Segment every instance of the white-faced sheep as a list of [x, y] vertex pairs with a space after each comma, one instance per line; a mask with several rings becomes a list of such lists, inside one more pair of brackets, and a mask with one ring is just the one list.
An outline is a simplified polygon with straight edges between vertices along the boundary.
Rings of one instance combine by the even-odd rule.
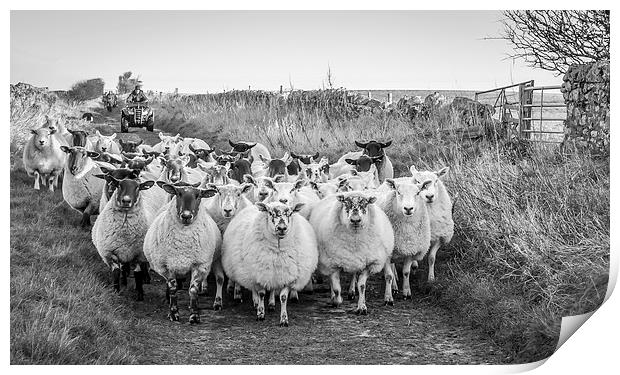
[[34, 189], [40, 190], [40, 180], [46, 185], [50, 191], [54, 191], [54, 189], [57, 185], [57, 180], [62, 172], [66, 162], [66, 155], [60, 147], [69, 145], [63, 137], [57, 134], [56, 128], [43, 127], [36, 130], [31, 130], [32, 135], [28, 142], [24, 145], [23, 158], [24, 167], [29, 176], [35, 176]]
[[378, 178], [381, 184], [387, 178], [393, 178], [394, 175], [393, 168], [390, 158], [386, 155], [384, 149], [390, 146], [392, 142], [390, 141], [384, 143], [375, 141], [371, 141], [366, 143], [355, 141], [355, 144], [364, 151], [350, 152], [344, 155], [332, 166], [330, 166], [330, 175], [333, 179], [341, 174], [346, 173], [348, 170], [345, 164], [348, 164], [358, 171], [367, 171], [371, 165], [376, 165], [378, 173]]
[[300, 202], [305, 204], [299, 213], [305, 218], [308, 219], [313, 206], [320, 200], [310, 187], [306, 187], [306, 183], [303, 179], [299, 179], [294, 182], [285, 182], [285, 176], [279, 175], [273, 179], [265, 178], [264, 183], [267, 188], [273, 190], [264, 202], [278, 201], [291, 207], [293, 207]]
[[[426, 200], [431, 228], [431, 246], [429, 251], [428, 260], [429, 267], [428, 276], [428, 281], [433, 282], [435, 278], [434, 266], [438, 249], [443, 245], [447, 244], [451, 241], [454, 231], [454, 224], [452, 216], [452, 202], [448, 193], [441, 179], [448, 171], [449, 167], [445, 167], [437, 171], [418, 171], [415, 166], [411, 166], [410, 170], [413, 182], [418, 183], [423, 183], [428, 180], [433, 181], [424, 190], [421, 194]], [[413, 266], [414, 270], [418, 263], [414, 262]]]
[[260, 155], [267, 159], [272, 159], [269, 150], [263, 144], [256, 142], [248, 142], [244, 141], [234, 142], [229, 139], [229, 143], [233, 150], [238, 153], [245, 154], [249, 152], [248, 156], [251, 163], [261, 162]]
[[146, 145], [142, 145], [138, 147], [140, 151], [145, 150], [148, 152], [157, 152], [161, 154], [168, 154], [177, 146], [175, 145], [183, 140], [179, 133], [174, 136], [167, 136], [160, 132], [159, 134], [160, 142], [156, 144], [151, 147], [146, 147]]
[[102, 153], [109, 153], [119, 155], [121, 155], [121, 149], [115, 141], [116, 133], [109, 136], [104, 136], [97, 130], [95, 134], [96, 136], [96, 140], [93, 146], [95, 152]]
[[198, 306], [198, 290], [209, 274], [213, 266], [220, 292], [216, 297], [214, 304], [214, 309], [221, 309], [222, 303], [221, 286], [224, 280], [224, 275], [221, 266], [217, 267], [214, 262], [219, 255], [222, 240], [220, 230], [201, 204], [202, 198], [208, 198], [216, 194], [216, 190], [198, 188], [198, 186], [162, 184], [161, 187], [169, 194], [175, 197], [155, 219], [147, 232], [144, 240], [143, 251], [152, 268], [166, 280], [170, 311], [168, 316], [171, 321], [179, 321], [177, 302], [177, 285], [176, 278], [191, 274], [191, 281], [188, 289], [190, 300], [190, 323], [200, 323], [200, 316]]
[[365, 301], [366, 280], [370, 275], [383, 270], [386, 284], [384, 300], [386, 304], [393, 304], [393, 298], [391, 292], [391, 285], [393, 276], [390, 260], [394, 245], [394, 233], [388, 217], [375, 203], [377, 198], [363, 192], [340, 193], [333, 197], [329, 197], [321, 201], [314, 207], [310, 219], [318, 240], [319, 254], [318, 271], [330, 277], [332, 303], [338, 307], [342, 302], [340, 279], [341, 271], [360, 275], [357, 284], [359, 298], [356, 313], [364, 315], [368, 313]]
[[104, 185], [104, 181], [93, 176], [93, 174], [100, 174], [102, 169], [91, 159], [98, 158], [99, 154], [79, 146], [61, 146], [61, 150], [65, 152], [68, 156], [65, 164], [62, 188], [63, 196], [64, 200], [74, 209], [82, 213], [81, 227], [86, 227], [90, 225], [90, 216], [99, 214], [99, 205]]
[[154, 181], [141, 182], [137, 179], [128, 179], [118, 180], [107, 174], [105, 180], [116, 186], [114, 193], [94, 224], [92, 232], [92, 241], [104, 262], [112, 269], [114, 290], [120, 292], [121, 270], [125, 265], [135, 265], [134, 275], [138, 301], [144, 299], [143, 283], [148, 269], [147, 262], [143, 252], [143, 244], [145, 235], [154, 217], [154, 213], [145, 203], [146, 197], [142, 197], [141, 191], [149, 189], [154, 185]]
[[305, 163], [300, 158], [298, 163], [300, 167], [299, 173], [306, 181], [318, 183], [326, 183], [329, 179], [329, 167], [328, 159], [324, 157], [319, 162]]
[[165, 157], [161, 156], [159, 157], [160, 163], [164, 166], [158, 179], [158, 180], [170, 183], [183, 182], [187, 182], [191, 184], [202, 182], [205, 177], [205, 173], [195, 169], [190, 169], [186, 167], [190, 160], [189, 155], [179, 156], [170, 154]]
[[411, 299], [411, 292], [409, 278], [412, 264], [421, 261], [428, 252], [431, 242], [431, 232], [430, 221], [426, 205], [426, 200], [422, 195], [425, 189], [433, 182], [428, 180], [416, 185], [410, 181], [395, 180], [387, 178], [385, 182], [377, 191], [378, 198], [377, 204], [386, 214], [390, 220], [394, 233], [394, 249], [392, 257], [393, 261], [403, 259], [404, 263], [402, 268], [403, 280], [402, 290], [404, 299]]
[[317, 265], [318, 255], [316, 238], [310, 224], [298, 213], [304, 204], [298, 204], [293, 208], [278, 202], [266, 203], [258, 202], [255, 207], [248, 207], [238, 214], [230, 223], [224, 235], [222, 250], [222, 264], [227, 275], [245, 288], [251, 289], [258, 320], [264, 320], [265, 314], [264, 302], [266, 291], [279, 292], [281, 305], [280, 326], [288, 326], [288, 317], [286, 309], [289, 290], [301, 290], [309, 281]]
[[[213, 198], [206, 201], [206, 210], [217, 225], [222, 234], [225, 232], [230, 222], [236, 214], [253, 203], [245, 196], [253, 186], [250, 184], [244, 183], [242, 186], [230, 184], [217, 186], [213, 184], [206, 185], [206, 189], [215, 189], [217, 193]], [[229, 278], [227, 290], [231, 293], [234, 291], [234, 300], [238, 303], [242, 303], [241, 285], [233, 285]], [[221, 285], [218, 284], [216, 292], [221, 296]], [[206, 290], [205, 284], [202, 290]]]

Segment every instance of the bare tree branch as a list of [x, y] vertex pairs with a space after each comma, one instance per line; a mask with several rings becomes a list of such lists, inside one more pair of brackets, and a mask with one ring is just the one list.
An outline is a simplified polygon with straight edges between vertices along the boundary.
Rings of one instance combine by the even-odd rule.
[[501, 38], [511, 42], [516, 52], [509, 57], [524, 59], [531, 66], [555, 72], [559, 75], [565, 73], [570, 65], [602, 60], [610, 58], [610, 12], [603, 10], [589, 10], [585, 11], [504, 11], [505, 19], [500, 20], [504, 26], [504, 32]]

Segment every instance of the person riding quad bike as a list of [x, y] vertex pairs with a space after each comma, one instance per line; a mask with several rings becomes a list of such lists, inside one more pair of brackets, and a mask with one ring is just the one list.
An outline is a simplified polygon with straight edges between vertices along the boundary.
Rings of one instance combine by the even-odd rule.
[[154, 120], [154, 110], [149, 106], [148, 99], [141, 89], [141, 84], [137, 84], [132, 92], [127, 97], [125, 101], [127, 106], [121, 111], [121, 132], [125, 133], [128, 132], [130, 127], [144, 127], [149, 131], [153, 132]]
[[141, 89], [142, 85], [141, 84], [137, 84], [134, 89], [129, 95], [126, 100], [127, 104], [138, 103], [142, 103], [146, 105], [148, 104], [148, 99]]

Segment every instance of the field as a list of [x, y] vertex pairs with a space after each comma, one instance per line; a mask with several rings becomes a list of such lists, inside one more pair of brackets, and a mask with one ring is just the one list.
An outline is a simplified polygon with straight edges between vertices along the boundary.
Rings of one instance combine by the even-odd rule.
[[[168, 323], [161, 279], [146, 287], [146, 302], [134, 302], [131, 289], [114, 296], [109, 283], [109, 276], [90, 241], [90, 233], [77, 228], [78, 215], [66, 206], [60, 193], [33, 192], [30, 179], [18, 168], [11, 172], [11, 363], [304, 363], [308, 364], [435, 363], [526, 363], [551, 356], [558, 339], [561, 317], [594, 310], [602, 302], [607, 286], [609, 263], [609, 162], [577, 153], [563, 154], [554, 146], [514, 147], [496, 140], [460, 141], [440, 131], [439, 119], [413, 123], [379, 114], [344, 120], [318, 111], [294, 110], [283, 111], [258, 105], [221, 109], [206, 104], [201, 98], [165, 99], [156, 103], [157, 127], [166, 132], [205, 139], [212, 147], [225, 149], [228, 139], [263, 141], [277, 158], [287, 151], [306, 153], [318, 151], [333, 161], [344, 152], [352, 150], [354, 139], [393, 139], [393, 144], [387, 151], [394, 162], [396, 175], [403, 175], [411, 163], [420, 168], [451, 167], [445, 183], [455, 199], [455, 237], [450, 245], [440, 250], [436, 267], [437, 283], [427, 285], [425, 261], [413, 281], [414, 301], [397, 300], [394, 307], [381, 307], [381, 276], [373, 277], [369, 290], [369, 316], [359, 317], [350, 313], [351, 304], [341, 309], [329, 309], [327, 285], [322, 283], [314, 294], [301, 294], [301, 304], [290, 306], [291, 328], [279, 328], [272, 312], [264, 323], [255, 322], [248, 302], [237, 306], [225, 295], [223, 312], [210, 311], [212, 292], [200, 302], [204, 317], [201, 326]], [[108, 115], [96, 107], [96, 127], [107, 134], [118, 130], [118, 112]], [[149, 143], [156, 142], [154, 134], [134, 130]], [[179, 305], [183, 314], [188, 299], [183, 293]], [[453, 128], [459, 119], [450, 119]]]

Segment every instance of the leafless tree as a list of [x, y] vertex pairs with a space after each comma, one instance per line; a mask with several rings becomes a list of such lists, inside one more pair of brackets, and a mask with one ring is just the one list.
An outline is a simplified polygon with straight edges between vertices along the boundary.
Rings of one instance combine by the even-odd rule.
[[601, 10], [572, 11], [504, 11], [504, 33], [501, 38], [507, 40], [515, 47], [515, 52], [511, 57], [522, 58], [532, 66], [555, 72], [559, 75], [565, 73], [570, 65], [602, 60], [610, 58], [610, 12]]

